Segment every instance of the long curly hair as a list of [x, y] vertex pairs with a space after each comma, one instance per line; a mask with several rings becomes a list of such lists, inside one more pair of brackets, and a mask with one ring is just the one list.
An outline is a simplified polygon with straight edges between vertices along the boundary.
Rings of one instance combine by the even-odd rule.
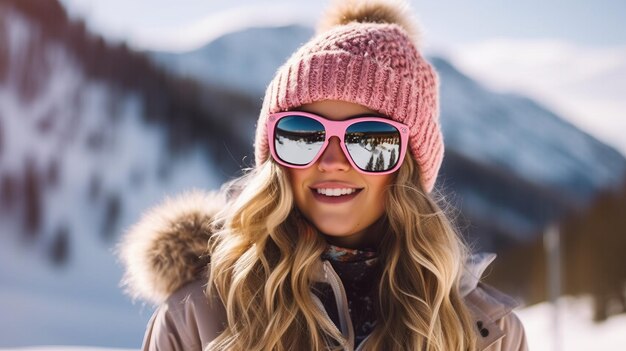
[[[221, 298], [226, 309], [227, 321], [224, 331], [208, 345], [208, 350], [278, 350], [283, 351], [301, 349], [320, 351], [350, 349], [350, 344], [315, 301], [311, 289], [320, 268], [321, 256], [327, 246], [325, 239], [297, 210], [286, 172], [273, 161], [269, 160], [226, 186], [225, 192], [235, 194], [214, 222], [216, 229], [209, 246], [211, 258], [207, 294]], [[384, 220], [388, 222], [378, 250], [381, 276], [378, 286], [377, 320], [376, 327], [363, 346], [367, 350], [474, 350], [476, 341], [468, 311], [458, 291], [460, 277], [467, 250], [453, 224], [431, 196], [421, 189], [416, 162], [408, 154], [387, 192]]]

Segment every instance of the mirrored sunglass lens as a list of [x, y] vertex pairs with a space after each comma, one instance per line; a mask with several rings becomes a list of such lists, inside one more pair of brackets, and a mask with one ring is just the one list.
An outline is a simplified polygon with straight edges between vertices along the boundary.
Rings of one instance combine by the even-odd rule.
[[398, 162], [400, 151], [400, 133], [395, 127], [388, 123], [371, 121], [373, 122], [359, 122], [349, 126], [346, 132], [345, 139], [346, 147], [353, 161], [360, 169], [370, 172], [383, 172], [392, 169]]
[[314, 119], [302, 116], [288, 116], [281, 119], [276, 125], [274, 135], [274, 144], [276, 153], [281, 160], [294, 165], [305, 165], [311, 162], [315, 157], [324, 143], [325, 133], [323, 125]]

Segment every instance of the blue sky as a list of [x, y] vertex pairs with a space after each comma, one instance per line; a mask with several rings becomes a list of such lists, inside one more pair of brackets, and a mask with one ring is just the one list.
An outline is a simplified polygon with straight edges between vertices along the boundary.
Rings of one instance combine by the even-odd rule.
[[[626, 29], [623, 23], [626, 12], [626, 2], [617, 0], [535, 0], [513, 1], [477, 0], [468, 1], [454, 0], [411, 0], [411, 5], [418, 17], [427, 36], [428, 43], [437, 46], [445, 46], [479, 41], [493, 37], [562, 39], [580, 44], [596, 46], [610, 46], [626, 44]], [[151, 47], [168, 31], [173, 32], [224, 12], [240, 12], [239, 20], [245, 22], [274, 20], [297, 21], [313, 24], [328, 1], [288, 0], [177, 0], [61, 0], [72, 12], [86, 18], [91, 27], [108, 37], [125, 40], [137, 47]], [[243, 8], [253, 8], [256, 16], [246, 16]], [[238, 16], [231, 16], [233, 22]]]
[[607, 0], [548, 0], [500, 1], [488, 0], [454, 1], [449, 0], [429, 1], [412, 1], [417, 11], [423, 15], [419, 16], [433, 36], [440, 39], [443, 43], [474, 41], [496, 36], [502, 36], [516, 38], [557, 38], [587, 45], [617, 45], [626, 43], [626, 30], [624, 24], [624, 14], [626, 14], [626, 2]]

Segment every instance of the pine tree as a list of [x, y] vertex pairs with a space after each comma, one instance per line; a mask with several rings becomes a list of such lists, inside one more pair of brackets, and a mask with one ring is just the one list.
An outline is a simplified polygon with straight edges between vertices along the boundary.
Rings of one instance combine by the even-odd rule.
[[375, 171], [380, 171], [384, 170], [385, 166], [384, 164], [384, 160], [382, 154], [383, 153], [379, 153], [379, 155], [376, 161]]
[[374, 155], [372, 154], [365, 168], [365, 169], [369, 171], [373, 171], [374, 163]]
[[396, 161], [396, 154], [395, 149], [392, 149], [391, 152], [389, 163], [389, 167], [391, 167], [395, 165]]

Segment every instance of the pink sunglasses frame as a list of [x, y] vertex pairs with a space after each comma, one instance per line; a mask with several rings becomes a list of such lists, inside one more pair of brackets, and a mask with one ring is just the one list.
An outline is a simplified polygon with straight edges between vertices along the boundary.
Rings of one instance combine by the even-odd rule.
[[[299, 111], [288, 111], [270, 114], [267, 121], [267, 138], [272, 158], [279, 164], [286, 167], [300, 169], [307, 168], [316, 163], [328, 146], [331, 137], [336, 136], [340, 141], [340, 146], [346, 158], [354, 169], [361, 173], [369, 175], [385, 175], [397, 171], [403, 162], [408, 145], [409, 133], [409, 129], [406, 125], [387, 118], [376, 116], [366, 116], [353, 118], [339, 121], [331, 120], [315, 114]], [[400, 134], [400, 153], [397, 164], [391, 169], [381, 172], [370, 172], [362, 170], [355, 164], [346, 147], [344, 138], [347, 128], [351, 125], [360, 122], [371, 122], [373, 121], [386, 123], [396, 128]], [[276, 125], [282, 118], [289, 116], [301, 116], [310, 118], [317, 121], [322, 124], [325, 130], [325, 139], [322, 146], [312, 161], [304, 165], [294, 165], [281, 160], [276, 153], [274, 142], [274, 136]]]

